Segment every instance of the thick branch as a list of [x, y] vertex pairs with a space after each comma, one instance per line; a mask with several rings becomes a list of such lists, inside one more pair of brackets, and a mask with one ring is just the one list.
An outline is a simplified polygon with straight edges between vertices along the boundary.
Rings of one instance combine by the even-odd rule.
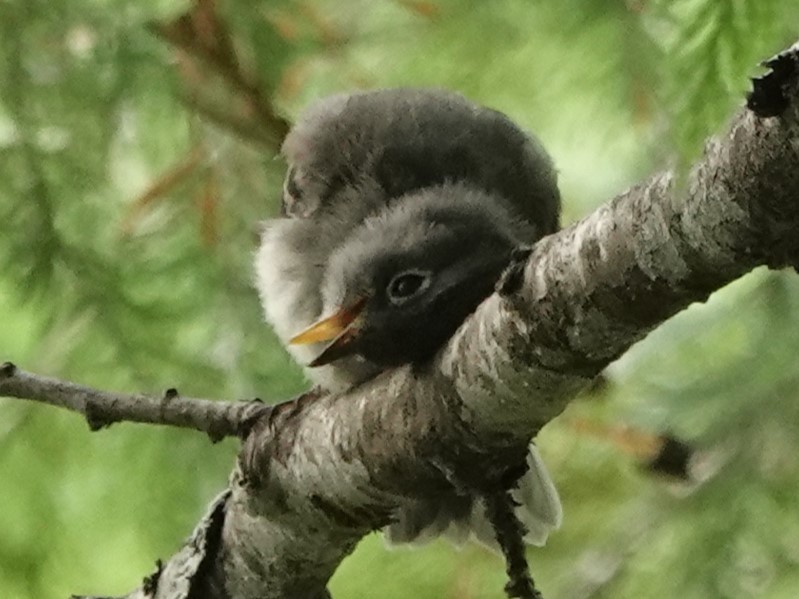
[[92, 431], [123, 421], [167, 425], [197, 430], [206, 433], [216, 442], [227, 436], [245, 436], [252, 422], [271, 408], [257, 400], [237, 402], [227, 402], [180, 397], [175, 389], [168, 389], [162, 397], [101, 391], [78, 384], [25, 372], [6, 362], [0, 366], [0, 396], [14, 397], [36, 401], [65, 408], [83, 415]]
[[726, 138], [709, 144], [704, 157], [681, 185], [676, 174], [662, 174], [624, 193], [582, 221], [540, 242], [515, 276], [507, 276], [502, 291], [485, 302], [426, 373], [400, 369], [340, 397], [323, 397], [267, 423], [249, 438], [237, 474], [246, 484], [233, 488], [232, 505], [221, 537], [228, 549], [215, 570], [226, 575], [230, 597], [305, 597], [322, 588], [338, 564], [365, 532], [384, 525], [398, 505], [438, 494], [445, 485], [479, 488], [501, 478], [536, 431], [563, 410], [568, 401], [604, 367], [667, 318], [758, 265], [781, 266], [799, 259], [799, 106], [795, 76], [780, 87], [789, 101], [780, 118], [762, 118], [745, 109], [736, 117]]

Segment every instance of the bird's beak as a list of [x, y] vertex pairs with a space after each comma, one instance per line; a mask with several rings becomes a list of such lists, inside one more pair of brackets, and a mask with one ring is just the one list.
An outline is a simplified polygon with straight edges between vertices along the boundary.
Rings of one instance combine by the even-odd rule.
[[288, 344], [297, 345], [302, 345], [327, 341], [333, 341], [308, 365], [312, 367], [321, 366], [352, 353], [352, 342], [357, 338], [359, 331], [358, 325], [368, 298], [364, 297], [347, 306], [341, 308], [330, 316], [318, 321], [290, 339]]

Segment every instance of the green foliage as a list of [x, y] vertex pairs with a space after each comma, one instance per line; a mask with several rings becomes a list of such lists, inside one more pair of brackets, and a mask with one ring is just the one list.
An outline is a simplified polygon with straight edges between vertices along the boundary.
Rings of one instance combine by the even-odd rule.
[[658, 71], [661, 77], [660, 92], [665, 112], [671, 115], [669, 126], [673, 143], [686, 159], [697, 155], [708, 132], [718, 130], [735, 106], [740, 105], [748, 86], [748, 78], [757, 73], [753, 67], [766, 58], [782, 49], [792, 34], [790, 24], [795, 24], [799, 18], [799, 4], [777, 0], [755, 2], [748, 0], [655, 0], [645, 21], [662, 54]]
[[[164, 23], [190, 8], [190, 3], [74, 0], [8, 0], [0, 8], [0, 222], [0, 356], [33, 370], [108, 388], [153, 391], [176, 385], [185, 394], [225, 398], [282, 399], [303, 388], [302, 378], [263, 323], [251, 283], [250, 261], [257, 221], [275, 214], [283, 176], [275, 140], [246, 126], [254, 103], [207, 63], [193, 63], [147, 25], [154, 20]], [[219, 3], [218, 15], [231, 32], [240, 66], [280, 115], [293, 115], [312, 98], [346, 88], [430, 84], [453, 88], [506, 112], [539, 135], [558, 163], [569, 221], [674, 158], [686, 164], [740, 103], [757, 62], [793, 41], [799, 6], [782, 0], [566, 1], [283, 0], [269, 3]], [[540, 435], [540, 443], [564, 497], [566, 523], [545, 548], [530, 551], [533, 572], [549, 597], [794, 597], [799, 593], [797, 391], [799, 284], [794, 274], [758, 272], [672, 320], [613, 367], [611, 388], [577, 403]], [[232, 442], [213, 447], [199, 434], [122, 425], [92, 435], [76, 416], [24, 402], [0, 399], [0, 596], [22, 599], [125, 592], [179, 545], [208, 502], [224, 484], [237, 447]], [[389, 550], [373, 535], [344, 563], [331, 584], [337, 599], [371, 596], [499, 598], [504, 578], [500, 560], [475, 546], [457, 551], [442, 541], [420, 550]], [[655, 478], [608, 440], [586, 435], [572, 424], [581, 419], [673, 432], [702, 449], [707, 477], [692, 490]]]

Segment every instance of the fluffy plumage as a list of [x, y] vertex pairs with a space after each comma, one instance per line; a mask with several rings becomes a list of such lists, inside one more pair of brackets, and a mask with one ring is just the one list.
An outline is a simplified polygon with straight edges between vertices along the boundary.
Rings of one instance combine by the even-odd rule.
[[[283, 217], [265, 223], [256, 262], [257, 283], [266, 317], [284, 343], [317, 320], [356, 298], [369, 296], [355, 354], [307, 371], [309, 378], [326, 390], [339, 391], [355, 385], [396, 364], [425, 362], [439, 349], [483, 299], [491, 293], [514, 247], [530, 244], [558, 227], [559, 199], [554, 169], [544, 149], [499, 112], [479, 107], [460, 96], [442, 91], [405, 89], [329, 97], [310, 108], [288, 135], [282, 150], [290, 165], [284, 189]], [[488, 544], [493, 544], [493, 532], [482, 514], [482, 507], [470, 497], [448, 497], [429, 504], [408, 504], [388, 533], [389, 539], [400, 542], [418, 541], [446, 532], [462, 538], [470, 531]], [[534, 446], [528, 460], [531, 469], [514, 492], [523, 505], [518, 512], [530, 531], [528, 541], [542, 544], [549, 530], [560, 523], [560, 502]], [[423, 273], [425, 287], [410, 301], [399, 304], [386, 301], [386, 290], [396, 275], [408, 272]], [[300, 363], [309, 364], [324, 348], [323, 344], [286, 346]]]

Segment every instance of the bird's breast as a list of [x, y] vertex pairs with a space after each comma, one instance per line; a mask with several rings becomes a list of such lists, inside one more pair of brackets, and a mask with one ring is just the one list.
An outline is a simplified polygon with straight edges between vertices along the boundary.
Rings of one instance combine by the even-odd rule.
[[[276, 219], [266, 223], [262, 231], [261, 243], [255, 258], [255, 278], [265, 316], [282, 343], [297, 362], [304, 366], [313, 360], [323, 350], [324, 344], [300, 345], [289, 345], [289, 339], [319, 319], [323, 310], [322, 282], [330, 244], [319, 243], [325, 233], [315, 227], [313, 221], [294, 219]], [[375, 376], [381, 368], [356, 357], [339, 360], [332, 365], [315, 368], [306, 368], [306, 375], [316, 384], [329, 391], [341, 391]]]

